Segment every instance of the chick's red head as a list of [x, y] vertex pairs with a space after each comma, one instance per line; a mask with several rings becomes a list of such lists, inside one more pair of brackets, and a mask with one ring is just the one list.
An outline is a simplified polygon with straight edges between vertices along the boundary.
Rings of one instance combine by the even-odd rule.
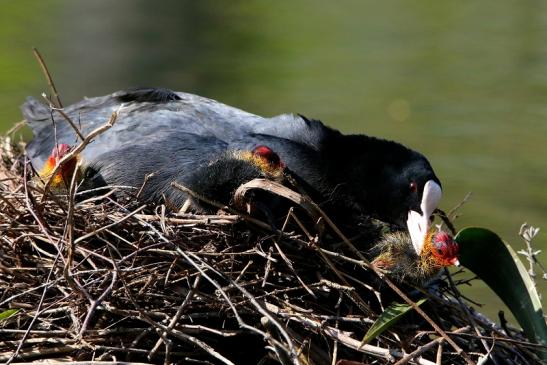
[[38, 174], [44, 179], [52, 179], [51, 183], [53, 187], [68, 183], [72, 177], [74, 171], [77, 167], [78, 158], [76, 156], [64, 162], [62, 166], [58, 169], [56, 174], [52, 177], [54, 171], [57, 165], [63, 157], [67, 155], [72, 149], [70, 145], [66, 144], [59, 144], [53, 147], [51, 154]]
[[432, 254], [441, 266], [459, 265], [458, 257], [459, 251], [459, 246], [449, 234], [443, 231], [439, 231], [433, 235], [432, 240], [431, 254]]
[[56, 146], [52, 149], [52, 151], [50, 157], [54, 158], [58, 161], [68, 153], [71, 149], [71, 147], [67, 144], [60, 144]]
[[262, 145], [255, 147], [252, 151], [252, 155], [257, 158], [258, 158], [264, 163], [270, 166], [273, 170], [281, 169], [285, 168], [285, 164], [281, 160], [281, 159], [277, 153], [273, 151], [270, 147]]

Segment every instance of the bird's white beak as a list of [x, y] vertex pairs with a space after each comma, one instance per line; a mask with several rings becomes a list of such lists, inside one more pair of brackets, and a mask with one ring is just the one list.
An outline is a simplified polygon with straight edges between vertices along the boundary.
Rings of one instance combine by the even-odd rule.
[[420, 207], [423, 213], [421, 216], [417, 211], [410, 210], [408, 214], [407, 225], [412, 242], [416, 252], [419, 256], [423, 247], [425, 239], [429, 229], [430, 223], [430, 218], [434, 210], [437, 208], [442, 196], [442, 190], [438, 183], [437, 183], [432, 180], [428, 180], [424, 186], [421, 204]]

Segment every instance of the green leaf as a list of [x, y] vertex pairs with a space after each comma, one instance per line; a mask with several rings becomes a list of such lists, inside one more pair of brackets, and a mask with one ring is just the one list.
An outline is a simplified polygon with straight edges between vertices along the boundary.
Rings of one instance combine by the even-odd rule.
[[[384, 311], [368, 330], [363, 339], [360, 346], [368, 343], [372, 340], [391, 327], [406, 313], [413, 308], [408, 304], [397, 303], [393, 303], [388, 307]], [[424, 298], [415, 303], [419, 306], [428, 299]]]
[[0, 321], [4, 320], [14, 315], [20, 311], [20, 309], [9, 309], [2, 312], [0, 312]]
[[[456, 235], [455, 239], [460, 246], [460, 254], [459, 259], [461, 264], [469, 269], [481, 279], [495, 292], [511, 311], [523, 329], [527, 337], [532, 341], [536, 341], [541, 344], [547, 345], [547, 328], [544, 318], [540, 300], [534, 284], [514, 250], [496, 234], [488, 229], [471, 227], [463, 229]], [[547, 351], [542, 355], [547, 358]]]

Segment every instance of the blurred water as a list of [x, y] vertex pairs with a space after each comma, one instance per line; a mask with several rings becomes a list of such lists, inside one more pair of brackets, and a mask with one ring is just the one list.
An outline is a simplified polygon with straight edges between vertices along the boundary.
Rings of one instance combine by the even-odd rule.
[[[27, 95], [38, 96], [48, 88], [30, 50], [35, 45], [44, 53], [65, 105], [86, 96], [94, 96], [133, 86], [162, 86], [207, 96], [264, 116], [294, 111], [321, 120], [344, 131], [370, 134], [400, 141], [427, 154], [443, 182], [445, 194], [442, 207], [447, 210], [459, 203], [469, 190], [474, 194], [457, 222], [459, 226], [477, 225], [491, 228], [519, 249], [523, 247], [516, 233], [524, 221], [544, 228], [536, 240], [536, 247], [547, 249], [547, 46], [547, 4], [539, 1], [476, 2], [400, 1], [381, 2], [365, 1], [326, 2], [307, 0], [286, 2], [264, 1], [112, 1], [53, 0], [48, 2], [0, 0], [0, 130], [4, 131], [21, 118], [17, 109]], [[500, 304], [480, 285], [473, 285], [470, 295], [487, 305], [485, 311], [494, 316]], [[542, 283], [539, 291], [546, 293], [546, 285]]]

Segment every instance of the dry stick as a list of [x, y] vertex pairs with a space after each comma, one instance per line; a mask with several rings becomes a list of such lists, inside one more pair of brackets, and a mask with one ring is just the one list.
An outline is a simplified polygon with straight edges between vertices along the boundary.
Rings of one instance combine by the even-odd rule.
[[4, 136], [9, 136], [16, 132], [24, 126], [26, 125], [27, 121], [24, 119], [18, 122], [5, 133]]
[[137, 214], [136, 217], [143, 220], [150, 221], [162, 221], [175, 225], [192, 225], [199, 224], [216, 225], [214, 224], [223, 225], [228, 225], [238, 223], [242, 218], [238, 215], [226, 215], [204, 216], [201, 218], [181, 218], [159, 217], [157, 215]]
[[216, 351], [215, 349], [205, 342], [195, 337], [189, 335], [183, 332], [174, 329], [170, 329], [166, 326], [159, 323], [153, 322], [152, 325], [156, 327], [160, 330], [173, 336], [177, 338], [190, 343], [200, 348], [212, 356], [226, 364], [231, 365], [235, 365], [234, 363]]
[[245, 267], [241, 270], [239, 274], [234, 281], [237, 282], [243, 277], [247, 270], [253, 263], [253, 261], [251, 260], [249, 260]]
[[[56, 107], [50, 99], [44, 94], [42, 94], [42, 97], [48, 102], [49, 106], [52, 111], [57, 111], [68, 123], [73, 129], [79, 138], [83, 141], [85, 138], [82, 134], [80, 130], [75, 124], [69, 116], [65, 113], [63, 109]], [[55, 121], [52, 114], [51, 118], [55, 124]]]
[[27, 208], [38, 224], [40, 228], [49, 239], [51, 239], [51, 244], [55, 241], [50, 237], [51, 230], [47, 222], [43, 219], [42, 215], [37, 213], [34, 208], [36, 204], [35, 200], [28, 188], [28, 166], [30, 162], [27, 158], [25, 158], [24, 169], [24, 187], [25, 201]]
[[80, 283], [76, 281], [72, 275], [71, 270], [74, 257], [74, 224], [73, 220], [74, 212], [74, 194], [76, 182], [76, 178], [78, 167], [76, 167], [73, 172], [68, 191], [68, 210], [66, 218], [65, 230], [67, 238], [67, 256], [63, 270], [63, 276], [73, 291], [81, 294], [90, 301], [92, 301], [90, 294], [86, 291]]
[[101, 232], [111, 228], [127, 220], [138, 213], [139, 212], [145, 209], [147, 205], [143, 205], [126, 215], [120, 219], [112, 223], [105, 226], [99, 228], [95, 230], [77, 238], [74, 242], [76, 244], [83, 241], [84, 240], [94, 236]]
[[[272, 231], [272, 227], [266, 223], [250, 216], [250, 215], [240, 212], [234, 209], [220, 203], [216, 202], [201, 195], [195, 192], [179, 183], [175, 181], [171, 183], [171, 186], [186, 193], [195, 198], [208, 204], [223, 210], [229, 211], [230, 213], [239, 215], [243, 219], [256, 225], [261, 228]], [[279, 230], [274, 230], [274, 232], [279, 233]]]
[[262, 287], [266, 287], [268, 277], [271, 270], [272, 262], [272, 261], [276, 260], [272, 257], [273, 248], [271, 245], [268, 250], [268, 252], [266, 256], [266, 262], [264, 270], [264, 274], [262, 280]]
[[[266, 308], [277, 315], [283, 318], [289, 318], [293, 321], [300, 323], [305, 326], [317, 330], [321, 330], [323, 334], [351, 349], [374, 356], [391, 360], [395, 357], [400, 358], [404, 357], [404, 353], [400, 350], [384, 348], [367, 344], [362, 345], [361, 342], [351, 337], [343, 331], [338, 330], [333, 327], [324, 325], [318, 321], [303, 317], [296, 317], [295, 315], [284, 312], [277, 306], [270, 303], [266, 303]], [[425, 359], [418, 358], [414, 361], [420, 365], [435, 365], [435, 363]]]
[[[524, 347], [540, 348], [543, 350], [547, 350], [547, 345], [540, 344], [527, 341], [515, 340], [515, 339], [499, 337], [489, 336], [484, 336], [482, 335], [478, 336], [474, 334], [463, 333], [447, 332], [449, 334], [453, 334], [459, 337], [466, 337], [481, 338], [494, 341], [503, 342], [520, 345]], [[422, 334], [435, 333], [432, 331], [423, 331]]]
[[[20, 356], [26, 359], [37, 357], [46, 357], [49, 355], [58, 355], [73, 352], [79, 350], [81, 350], [81, 346], [77, 345], [68, 345], [60, 347], [43, 348], [35, 350], [25, 350]], [[0, 353], [0, 362], [4, 361], [4, 360], [8, 359], [4, 365], [10, 364], [14, 360], [10, 357], [12, 353]], [[33, 363], [36, 364], [36, 362]]]
[[[333, 340], [334, 343], [333, 348], [334, 346], [331, 365], [336, 365], [337, 361], [338, 351], [338, 342], [335, 338], [335, 340]], [[340, 291], [339, 296], [337, 303], [335, 307], [337, 311], [337, 317], [340, 317], [340, 312], [342, 299], [343, 297], [341, 292]], [[339, 331], [339, 321], [337, 318], [335, 321], [335, 329]]]
[[304, 233], [308, 239], [308, 240], [312, 241], [316, 238], [315, 237], [311, 235], [304, 225], [296, 215], [295, 213], [294, 215], [294, 211], [293, 207], [291, 207], [289, 213], [290, 214], [292, 219], [295, 221], [298, 226]]
[[[0, 307], [1, 307], [13, 301], [18, 298], [31, 293], [42, 288], [46, 287], [51, 284], [57, 284], [57, 282], [61, 279], [56, 279], [51, 282], [51, 283], [47, 282], [38, 286], [34, 287], [31, 288], [13, 295], [0, 302]], [[55, 266], [53, 265], [50, 267], [52, 268]]]
[[[236, 195], [241, 202], [246, 192], [254, 188], [264, 189], [266, 184], [267, 190], [287, 198], [299, 204], [307, 210], [311, 216], [315, 216], [314, 211], [319, 213], [327, 223], [352, 251], [362, 260], [365, 265], [371, 269], [395, 291], [399, 296], [409, 304], [445, 339], [468, 364], [475, 364], [452, 339], [420, 308], [390, 280], [367, 260], [353, 245], [322, 210], [322, 209], [307, 197], [293, 191], [276, 182], [260, 179], [255, 179], [248, 183], [244, 184], [236, 191]], [[323, 252], [318, 251], [322, 256], [326, 262], [345, 284], [350, 285]], [[173, 181], [173, 186], [200, 199], [201, 197], [189, 189]], [[360, 297], [356, 295], [360, 299], [359, 302], [363, 302]]]
[[[266, 310], [262, 306], [248, 291], [234, 281], [227, 278], [222, 274], [193, 253], [186, 253], [177, 246], [175, 246], [175, 250], [182, 256], [216, 287], [224, 298], [232, 310], [241, 327], [245, 328], [253, 332], [256, 332], [275, 342], [275, 344], [281, 348], [294, 360], [295, 364], [300, 364], [294, 345], [292, 341], [281, 324]], [[246, 324], [240, 316], [231, 300], [219, 284], [205, 273], [205, 271], [193, 260], [195, 259], [209, 270], [229, 282], [247, 297], [257, 310], [269, 320], [273, 324], [286, 340], [289, 347], [288, 349], [278, 341], [268, 336], [263, 332], [253, 327]]]
[[67, 161], [73, 158], [78, 154], [98, 135], [104, 132], [113, 126], [117, 119], [118, 114], [123, 106], [120, 106], [117, 110], [112, 113], [108, 121], [103, 125], [90, 132], [77, 147], [74, 148], [59, 161], [51, 173], [51, 175], [44, 187], [44, 193], [42, 197], [42, 202], [45, 200], [53, 179], [62, 165]]
[[450, 231], [452, 235], [456, 235], [456, 231], [457, 232], [453, 224], [450, 220], [447, 214], [443, 210], [436, 208], [438, 209], [435, 209], [434, 213], [437, 213], [443, 222], [448, 228]]
[[[139, 319], [141, 319], [148, 323], [157, 329], [158, 329], [158, 324], [151, 319], [142, 309], [139, 305], [135, 300], [132, 295], [129, 287], [123, 275], [120, 275], [120, 279], [124, 290], [129, 300], [132, 304], [139, 314]], [[171, 341], [167, 337], [163, 335], [163, 331], [158, 334], [164, 338], [164, 342], [166, 345], [166, 350], [164, 359], [167, 364], [171, 351]], [[115, 260], [112, 261], [114, 268], [115, 273], [120, 271], [119, 265], [118, 265]]]
[[[304, 282], [297, 273], [293, 266], [291, 261], [288, 258], [283, 252], [280, 247], [278, 241], [281, 236], [279, 236], [277, 240], [274, 241], [274, 244], [278, 252], [287, 265], [291, 271], [296, 277], [297, 279], [305, 289], [313, 298], [318, 298], [315, 294]], [[284, 232], [287, 227], [290, 217], [294, 216], [293, 211], [293, 207], [291, 207], [283, 225], [280, 231]], [[307, 237], [310, 237], [309, 233]]]
[[459, 210], [462, 206], [468, 202], [472, 195], [472, 192], [468, 192], [465, 196], [462, 201], [455, 206], [446, 214], [449, 219], [452, 220], [455, 218], [455, 214], [457, 210]]
[[[83, 236], [76, 240], [74, 238], [74, 226], [73, 221], [78, 165], [72, 175], [70, 183], [68, 198], [69, 205], [66, 223], [66, 230], [68, 238], [67, 257], [63, 271], [64, 276], [68, 284], [73, 290], [82, 294], [90, 302], [90, 307], [78, 334], [78, 338], [81, 339], [88, 326], [91, 319], [97, 307], [102, 301], [113, 289], [117, 276], [116, 270], [112, 274], [112, 281], [108, 288], [96, 299], [95, 299], [86, 291], [84, 287], [75, 280], [71, 272], [72, 264], [74, 258], [75, 244], [84, 239], [99, 233], [100, 229]], [[108, 129], [115, 123], [119, 110], [114, 112], [107, 123], [91, 132], [88, 136], [84, 138], [79, 134], [83, 141], [73, 150], [59, 161], [45, 187], [42, 199], [46, 196], [50, 184], [57, 171], [63, 163], [83, 150], [88, 143], [97, 135]], [[102, 227], [105, 229], [110, 228], [112, 224], [106, 227]], [[75, 125], [71, 124], [76, 130]]]
[[[205, 278], [217, 289], [232, 311], [238, 323], [241, 327], [250, 331], [256, 333], [273, 342], [293, 358], [296, 365], [300, 364], [293, 344], [290, 338], [281, 325], [276, 319], [257, 302], [255, 298], [242, 287], [233, 281], [229, 279], [195, 254], [185, 252], [167, 238], [151, 224], [145, 221], [137, 219], [142, 225], [147, 227], [163, 241], [174, 248], [176, 252], [195, 268], [199, 271], [201, 275]], [[266, 333], [256, 328], [245, 323], [237, 311], [234, 304], [230, 299], [228, 295], [217, 281], [212, 279], [196, 262], [197, 261], [208, 270], [214, 273], [228, 282], [235, 287], [247, 297], [259, 312], [265, 316], [272, 322], [287, 341], [288, 348], [283, 344], [270, 336]], [[177, 185], [181, 188], [194, 194], [194, 192], [179, 184], [172, 182], [173, 187]], [[207, 203], [218, 206], [219, 204], [205, 198]], [[269, 226], [259, 220], [255, 220], [263, 226]], [[118, 204], [123, 210], [127, 210]]]
[[177, 252], [183, 256], [191, 264], [207, 278], [219, 291], [231, 308], [238, 322], [241, 327], [261, 335], [266, 339], [273, 342], [276, 347], [283, 350], [288, 356], [292, 358], [295, 364], [300, 364], [293, 341], [279, 322], [271, 314], [271, 313], [263, 308], [254, 297], [238, 284], [231, 280], [224, 278], [222, 274], [210, 266], [195, 255], [191, 253], [189, 254], [198, 260], [211, 271], [217, 275], [222, 277], [243, 293], [247, 298], [263, 316], [267, 318], [269, 322], [273, 324], [284, 338], [287, 343], [288, 348], [283, 344], [269, 335], [255, 327], [247, 325], [240, 316], [231, 300], [218, 282], [207, 276], [203, 270], [187, 255], [180, 248], [176, 247]]
[[100, 304], [112, 291], [117, 280], [117, 273], [116, 269], [112, 273], [112, 279], [110, 284], [108, 288], [102, 292], [100, 296], [96, 299], [90, 299], [90, 306], [78, 334], [78, 340], [81, 340], [83, 337], [83, 335], [87, 329], [95, 311]]
[[[79, 365], [153, 365], [149, 363], [136, 362], [120, 361], [105, 361], [93, 360], [91, 361], [80, 361], [60, 362], [62, 361], [56, 362], [39, 362], [39, 364], [48, 365], [62, 364]], [[36, 365], [38, 362], [19, 362], [13, 365]]]
[[55, 105], [59, 108], [63, 107], [58, 93], [52, 78], [46, 65], [40, 53], [37, 48], [33, 47], [32, 49], [34, 54], [37, 59], [44, 74], [47, 80], [49, 86], [55, 97], [57, 104]]
[[[155, 328], [160, 330], [159, 334], [163, 339], [163, 340], [166, 345], [166, 355], [165, 360], [168, 360], [170, 341], [165, 334], [171, 334], [176, 337], [191, 343], [199, 347], [203, 350], [224, 363], [230, 365], [235, 365], [233, 362], [223, 356], [203, 341], [179, 331], [177, 331], [154, 321], [139, 305], [132, 296], [130, 289], [122, 275], [121, 280], [122, 284], [127, 296], [139, 314], [140, 318]], [[153, 228], [156, 234], [162, 239], [168, 241], [165, 243], [170, 243], [161, 233]], [[115, 270], [118, 271], [119, 269], [118, 265], [114, 261]], [[152, 228], [153, 227], [147, 223], [144, 224]], [[205, 278], [207, 276], [202, 273]], [[149, 356], [152, 354], [149, 351]]]
[[442, 342], [440, 343], [439, 343], [437, 351], [436, 362], [437, 365], [442, 365], [442, 358], [443, 350], [443, 346]]
[[[5, 365], [9, 365], [19, 354], [34, 325], [41, 313], [40, 310], [43, 304], [48, 288], [47, 282], [48, 284], [54, 271], [56, 262], [60, 256], [60, 252], [59, 250], [57, 256], [55, 259], [54, 263], [48, 273], [46, 280], [46, 284], [43, 289], [37, 308], [36, 312], [31, 321], [25, 333], [19, 343], [16, 349], [7, 360]], [[41, 223], [36, 214], [33, 210], [30, 204], [29, 200], [30, 194], [27, 187], [27, 165], [25, 162], [24, 175], [24, 185], [25, 193], [27, 197], [27, 205], [32, 214], [35, 218], [46, 235], [49, 237], [49, 233]]]
[[[296, 202], [302, 202], [302, 205], [307, 211], [318, 212], [331, 228], [343, 241], [350, 250], [355, 254], [389, 286], [393, 290], [432, 326], [454, 349], [468, 364], [475, 364], [469, 357], [428, 315], [384, 274], [367, 260], [365, 256], [358, 250], [355, 247], [318, 205], [313, 202], [309, 197], [301, 195], [295, 192], [291, 194], [285, 193], [289, 189], [278, 183], [273, 181], [268, 181], [268, 191], [275, 192], [279, 191], [283, 192], [281, 195]], [[241, 186], [236, 192], [241, 190], [246, 191], [252, 188], [258, 188], [263, 189], [264, 182], [254, 182], [261, 179], [256, 179]], [[326, 262], [330, 267], [333, 263]]]
[[352, 251], [371, 269], [393, 290], [419, 314], [451, 345], [458, 354], [463, 357], [466, 362], [471, 365], [475, 364], [469, 357], [435, 322], [413, 301], [400, 289], [385, 275], [377, 268], [368, 261], [353, 245], [349, 240], [338, 228], [322, 210], [318, 205], [317, 209], [321, 212], [322, 216], [328, 224], [350, 249]]
[[[74, 203], [74, 194], [76, 182], [77, 167], [73, 172], [68, 190], [68, 202], [69, 206], [65, 222], [64, 232], [62, 237], [67, 237], [67, 257], [64, 261], [63, 276], [71, 289], [85, 299], [91, 302], [94, 301], [88, 292], [73, 276], [71, 272], [72, 263], [74, 259], [74, 227], [73, 221]], [[74, 327], [77, 331], [79, 327], [79, 321], [74, 319], [74, 316], [70, 316], [73, 318]]]
[[[140, 333], [147, 328], [136, 327], [138, 328], [117, 328], [107, 329], [91, 330], [87, 331], [95, 336], [109, 336], [119, 334], [123, 334]], [[66, 330], [33, 330], [29, 333], [32, 335], [41, 335], [45, 338], [52, 338], [52, 336], [57, 336], [62, 337], [66, 335]], [[27, 330], [9, 329], [0, 329], [0, 334], [24, 334]]]
[[[315, 222], [321, 217], [316, 205], [308, 198], [274, 181], [263, 179], [255, 179], [240, 186], [234, 194], [234, 201], [237, 206], [244, 207], [245, 194], [252, 189], [262, 189], [286, 198], [298, 204], [305, 209]], [[214, 206], [221, 207], [231, 212], [240, 214], [244, 219], [261, 227], [281, 235], [286, 236], [284, 232], [274, 229], [270, 226], [246, 214], [241, 213], [229, 207], [220, 204], [198, 194], [184, 186], [176, 182], [172, 182], [172, 186], [188, 194], [197, 199]], [[357, 292], [347, 292], [348, 295], [366, 315], [371, 313], [370, 308]], [[346, 286], [351, 286], [350, 284], [339, 271], [331, 260], [319, 249], [318, 252], [329, 267]]]
[[[272, 342], [286, 353], [293, 361], [295, 365], [299, 365], [300, 361], [292, 340], [288, 333], [278, 320], [272, 316], [272, 314], [259, 303], [256, 298], [243, 287], [228, 278], [224, 278], [224, 275], [209, 265], [194, 254], [190, 253], [191, 256], [201, 261], [201, 263], [218, 276], [222, 277], [239, 290], [253, 305], [263, 316], [267, 318], [269, 322], [273, 324], [277, 329], [286, 342], [287, 346], [270, 336], [264, 337]], [[241, 318], [239, 318], [244, 327], [252, 331], [260, 333], [264, 336], [264, 333], [255, 328], [244, 323]], [[179, 254], [184, 252], [177, 247]], [[236, 317], [240, 317], [238, 313]], [[222, 293], [224, 291], [220, 289]]]
[[278, 243], [274, 241], [274, 245], [276, 248], [278, 252], [287, 265], [291, 271], [296, 277], [302, 286], [313, 298], [317, 298], [317, 297], [313, 291], [308, 287], [300, 277], [294, 268], [291, 261], [289, 259], [284, 253], [281, 249]]
[[285, 198], [297, 204], [304, 209], [305, 209], [315, 223], [320, 217], [319, 212], [312, 201], [303, 195], [292, 190], [277, 182], [266, 179], [258, 178], [241, 185], [234, 194], [234, 202], [237, 208], [243, 208], [245, 201], [245, 195], [249, 190], [258, 189], [267, 191]]
[[[194, 282], [192, 285], [185, 298], [177, 310], [176, 314], [172, 318], [167, 328], [170, 330], [172, 330], [182, 315], [184, 309], [194, 295], [195, 292], [199, 284], [201, 278], [198, 274], [194, 280]], [[148, 356], [148, 360], [151, 360], [154, 356], [162, 342], [162, 337], [160, 337], [150, 352]], [[167, 332], [163, 332], [164, 336], [167, 336]]]
[[[316, 223], [324, 214], [320, 208], [308, 197], [292, 190], [279, 183], [265, 179], [254, 179], [240, 186], [234, 194], [234, 201], [236, 205], [243, 206], [244, 199], [247, 192], [253, 189], [261, 189], [276, 194], [296, 203], [304, 209]], [[345, 285], [350, 286], [350, 283], [344, 277], [329, 258], [320, 250], [315, 240], [312, 240], [317, 251], [330, 268]], [[352, 299], [365, 314], [369, 314], [372, 312], [369, 307], [359, 294], [355, 292], [347, 293]], [[298, 225], [303, 226], [297, 219]]]
[[16, 214], [14, 215], [19, 215], [20, 213], [16, 207], [2, 194], [0, 194], [0, 198], [7, 206], [11, 210]]
[[144, 189], [150, 178], [152, 178], [158, 172], [153, 172], [145, 175], [143, 182], [141, 186], [136, 195], [136, 198], [138, 198], [141, 196], [142, 192]]
[[[448, 269], [446, 267], [444, 270], [450, 286], [457, 301], [460, 307], [473, 327], [475, 332], [479, 336], [481, 336], [481, 333], [474, 319], [469, 311], [467, 307], [463, 302], [461, 298], [461, 294], [455, 285], [453, 280]], [[490, 350], [488, 345], [484, 339], [480, 338], [482, 345], [488, 354]], [[492, 361], [497, 365], [496, 359], [492, 358]]]
[[[403, 365], [407, 363], [418, 356], [427, 351], [433, 347], [437, 344], [442, 345], [446, 338], [439, 337], [426, 344], [421, 346], [414, 351], [408, 354], [395, 363], [394, 365]], [[455, 334], [463, 333], [469, 330], [471, 326], [467, 326], [458, 329], [452, 332]]]

